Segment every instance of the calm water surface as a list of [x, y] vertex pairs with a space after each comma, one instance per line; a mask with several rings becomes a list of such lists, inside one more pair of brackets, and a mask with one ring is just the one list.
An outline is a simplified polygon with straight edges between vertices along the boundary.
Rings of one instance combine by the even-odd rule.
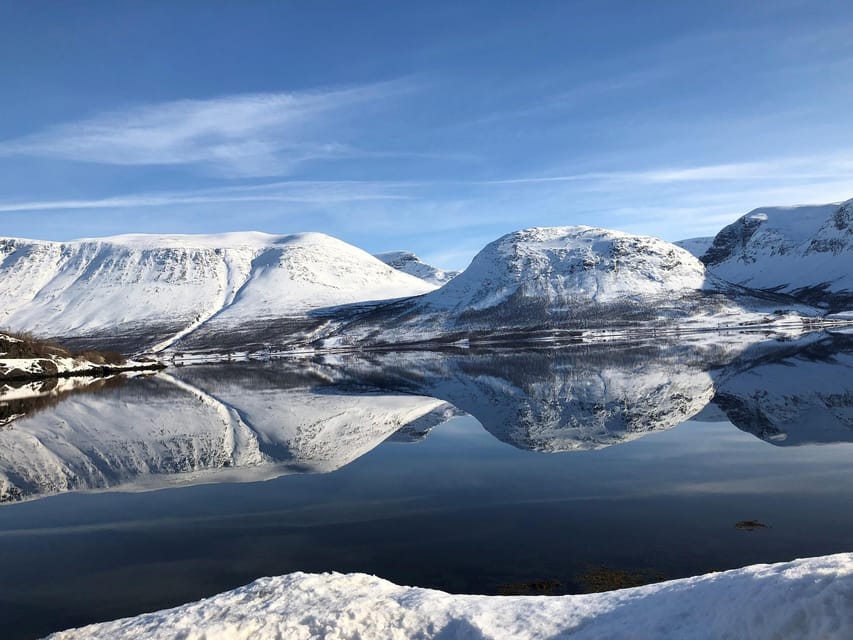
[[[401, 583], [469, 593], [571, 593], [814, 555], [851, 550], [853, 511], [853, 349], [844, 337], [821, 336], [797, 344], [775, 343], [747, 350], [665, 348], [459, 355], [414, 354], [315, 362], [186, 367], [90, 393], [71, 394], [54, 406], [41, 406], [0, 428], [0, 461], [6, 504], [0, 506], [0, 617], [4, 638], [32, 638], [67, 627], [172, 606], [241, 585], [259, 577], [297, 571], [364, 571]], [[766, 525], [749, 530], [735, 526], [745, 520]]]

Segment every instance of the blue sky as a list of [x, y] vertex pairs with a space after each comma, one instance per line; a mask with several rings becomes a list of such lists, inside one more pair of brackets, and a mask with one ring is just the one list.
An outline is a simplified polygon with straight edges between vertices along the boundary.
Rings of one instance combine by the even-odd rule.
[[702, 2], [565, 1], [297, 2], [0, 2], [0, 235], [62, 239], [132, 232], [325, 231], [373, 252], [408, 248], [445, 267], [462, 267], [481, 246], [504, 233], [527, 226], [587, 224], [656, 235], [671, 240], [712, 233], [751, 208], [765, 205], [836, 201], [853, 196], [853, 4], [844, 1]]

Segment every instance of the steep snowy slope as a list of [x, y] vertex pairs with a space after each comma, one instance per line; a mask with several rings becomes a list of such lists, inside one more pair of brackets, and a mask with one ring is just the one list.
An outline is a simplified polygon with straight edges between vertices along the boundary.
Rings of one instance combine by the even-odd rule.
[[756, 209], [720, 231], [702, 259], [712, 272], [727, 280], [749, 287], [789, 293], [811, 303], [821, 303], [840, 309], [853, 302], [853, 199], [842, 203], [813, 206], [773, 207]]
[[487, 245], [464, 272], [439, 289], [416, 300], [387, 305], [338, 329], [336, 338], [341, 342], [402, 342], [429, 339], [471, 337], [469, 333], [481, 331], [494, 333], [533, 329], [602, 329], [667, 321], [703, 322], [710, 326], [755, 321], [780, 308], [809, 313], [790, 299], [760, 297], [706, 273], [704, 265], [684, 249], [658, 239], [585, 226], [570, 227], [533, 228], [511, 233]]
[[418, 256], [413, 253], [405, 251], [394, 251], [377, 254], [374, 256], [391, 267], [408, 274], [422, 279], [432, 284], [439, 286], [445, 284], [461, 273], [460, 271], [447, 271], [423, 262]]
[[210, 236], [155, 236], [135, 235], [60, 243], [11, 239], [0, 240], [0, 325], [56, 337], [90, 338], [95, 344], [131, 348], [163, 348], [214, 318], [220, 330], [272, 318], [303, 317], [311, 310], [329, 306], [427, 293], [435, 287], [393, 269], [358, 248], [318, 233], [278, 236], [259, 233], [236, 233]]
[[674, 244], [688, 251], [697, 258], [701, 258], [711, 245], [713, 243], [714, 237], [710, 236], [708, 237], [699, 237], [686, 239], [675, 242]]

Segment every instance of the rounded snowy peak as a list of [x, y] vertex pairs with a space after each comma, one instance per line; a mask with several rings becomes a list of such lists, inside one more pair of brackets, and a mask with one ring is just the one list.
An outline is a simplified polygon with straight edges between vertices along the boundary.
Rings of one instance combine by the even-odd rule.
[[510, 296], [543, 300], [552, 304], [601, 303], [663, 296], [673, 292], [702, 289], [707, 281], [703, 264], [686, 250], [656, 238], [585, 226], [564, 227], [534, 227], [510, 233], [489, 244], [476, 256], [467, 270], [436, 292], [427, 296], [430, 303], [447, 307], [466, 305], [477, 310], [505, 302]]

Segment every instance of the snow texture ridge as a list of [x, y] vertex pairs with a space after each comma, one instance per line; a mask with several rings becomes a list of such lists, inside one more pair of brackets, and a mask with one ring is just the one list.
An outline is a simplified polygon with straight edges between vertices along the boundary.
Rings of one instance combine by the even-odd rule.
[[286, 638], [293, 640], [432, 639], [478, 640], [571, 638], [578, 640], [636, 638], [715, 640], [722, 638], [753, 638], [846, 640], [853, 636], [853, 554], [846, 553], [776, 564], [755, 565], [741, 569], [610, 592], [563, 596], [487, 596], [453, 595], [439, 591], [400, 586], [367, 574], [292, 574], [258, 580], [241, 588], [176, 608], [53, 634], [52, 640], [161, 640], [179, 638], [190, 640], [260, 640]]

